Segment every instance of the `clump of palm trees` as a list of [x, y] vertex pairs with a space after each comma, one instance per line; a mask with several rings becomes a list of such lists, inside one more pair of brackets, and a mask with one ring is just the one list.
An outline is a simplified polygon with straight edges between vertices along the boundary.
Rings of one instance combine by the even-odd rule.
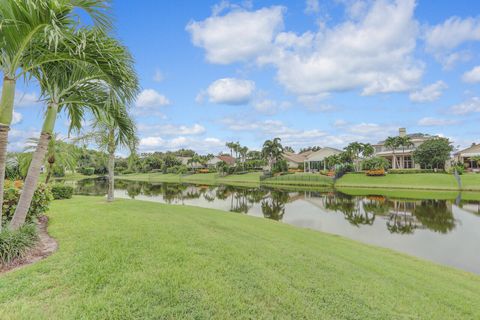
[[384, 146], [387, 148], [392, 150], [393, 157], [392, 158], [392, 166], [393, 168], [397, 168], [403, 166], [403, 161], [401, 166], [400, 163], [397, 162], [396, 151], [400, 148], [402, 149], [402, 154], [404, 154], [406, 148], [413, 147], [414, 145], [409, 136], [397, 136], [393, 137], [388, 137], [385, 141]]
[[[138, 81], [133, 65], [133, 60], [128, 50], [118, 41], [110, 36], [112, 24], [107, 1], [93, 0], [1, 0], [0, 5], [0, 67], [4, 75], [2, 94], [0, 100], [0, 203], [2, 203], [9, 127], [12, 121], [16, 81], [21, 77], [38, 82], [45, 108], [41, 133], [36, 143], [20, 199], [10, 225], [11, 229], [17, 229], [24, 223], [39, 177], [42, 166], [54, 133], [55, 123], [59, 113], [65, 113], [70, 121], [70, 130], [80, 130], [85, 117], [92, 115], [97, 121], [106, 124], [102, 128], [116, 141], [123, 143], [123, 139], [110, 130], [114, 125], [117, 132], [132, 132], [135, 128], [128, 115], [127, 108], [132, 102], [138, 92]], [[81, 22], [78, 13], [81, 9], [93, 20], [93, 27]], [[135, 135], [127, 133], [128, 137]]]

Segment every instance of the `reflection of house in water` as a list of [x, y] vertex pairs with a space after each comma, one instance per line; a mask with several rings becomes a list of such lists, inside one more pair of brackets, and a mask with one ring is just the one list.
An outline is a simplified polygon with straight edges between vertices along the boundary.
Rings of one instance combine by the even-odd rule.
[[480, 216], [480, 201], [461, 201], [460, 205], [459, 206], [462, 210], [466, 211], [475, 215]]

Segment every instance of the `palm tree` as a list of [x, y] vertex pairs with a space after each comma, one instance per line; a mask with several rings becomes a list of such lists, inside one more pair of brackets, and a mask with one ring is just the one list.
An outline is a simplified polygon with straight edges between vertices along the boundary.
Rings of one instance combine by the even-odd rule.
[[[3, 86], [0, 101], [0, 203], [3, 203], [4, 180], [9, 129], [12, 121], [16, 81], [31, 71], [47, 62], [64, 60], [81, 59], [81, 54], [84, 48], [81, 42], [76, 43], [75, 50], [71, 50], [68, 54], [60, 55], [54, 52], [58, 44], [70, 38], [69, 30], [78, 26], [78, 9], [82, 10], [87, 13], [97, 26], [107, 30], [110, 26], [110, 20], [106, 11], [107, 5], [105, 1], [72, 0], [1, 0], [0, 5], [0, 68], [4, 75]], [[48, 50], [36, 50], [39, 46], [48, 48]]]
[[351, 158], [355, 165], [355, 170], [359, 172], [359, 158], [364, 149], [364, 145], [361, 143], [357, 142], [353, 142], [343, 149], [350, 154]]
[[246, 161], [247, 154], [249, 150], [248, 151], [248, 147], [244, 146], [239, 148], [239, 152], [241, 157], [241, 161], [244, 162]]
[[275, 138], [272, 140], [266, 140], [263, 145], [262, 152], [263, 157], [267, 160], [270, 168], [271, 171], [273, 167], [273, 164], [281, 158], [283, 151], [283, 147], [281, 144], [281, 139], [279, 138]]
[[100, 149], [108, 153], [108, 186], [107, 201], [110, 202], [114, 201], [114, 181], [115, 155], [117, 148], [122, 147], [130, 149], [130, 153], [134, 153], [137, 147], [138, 141], [135, 124], [129, 115], [124, 104], [113, 96], [105, 103], [110, 104], [103, 109], [108, 112], [103, 112], [95, 121], [93, 125], [93, 132], [84, 137], [88, 140], [93, 140]]
[[[133, 61], [128, 51], [115, 40], [108, 37], [103, 33], [93, 30], [91, 31], [82, 31], [79, 35], [86, 38], [88, 46], [97, 50], [98, 60], [101, 62], [97, 65], [80, 62], [52, 62], [32, 70], [32, 74], [36, 77], [42, 90], [42, 94], [48, 105], [40, 138], [30, 166], [20, 199], [10, 225], [11, 229], [17, 229], [24, 223], [37, 183], [47, 149], [48, 143], [52, 135], [58, 113], [65, 110], [71, 121], [70, 129], [80, 129], [85, 112], [90, 111], [97, 119], [103, 113], [118, 112], [119, 103], [109, 103], [114, 97], [128, 104], [134, 97], [138, 89], [138, 81], [133, 66]], [[108, 63], [100, 63], [108, 59]], [[93, 51], [88, 53], [94, 55]]]
[[[398, 147], [402, 147], [402, 151], [403, 157], [405, 157], [404, 152], [405, 154], [405, 148], [408, 148], [414, 146], [414, 145], [409, 136], [399, 136], [398, 138], [397, 136]], [[402, 165], [402, 170], [405, 166], [405, 161], [403, 158]]]
[[230, 151], [230, 154], [233, 158], [233, 149], [234, 149], [236, 144], [233, 142], [228, 142], [225, 144], [226, 146]]
[[393, 154], [392, 164], [392, 168], [395, 169], [396, 167], [396, 156], [395, 152], [396, 150], [399, 146], [399, 137], [389, 137], [385, 140], [384, 145], [385, 147], [391, 149]]
[[[78, 156], [78, 151], [76, 147], [72, 144], [66, 143], [64, 139], [58, 138], [58, 134], [53, 133], [48, 144], [46, 155], [47, 171], [47, 176], [45, 182], [48, 184], [50, 180], [53, 173], [54, 167], [56, 165], [62, 166], [74, 171], [76, 167]], [[32, 157], [31, 157], [36, 147], [39, 143], [39, 138], [30, 138], [27, 143], [30, 145], [25, 148], [25, 152], [29, 152], [30, 157], [29, 162], [31, 162]]]

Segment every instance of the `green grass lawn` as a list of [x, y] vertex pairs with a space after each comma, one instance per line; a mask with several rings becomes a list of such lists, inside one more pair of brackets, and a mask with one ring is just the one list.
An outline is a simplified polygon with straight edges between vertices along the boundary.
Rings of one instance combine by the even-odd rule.
[[467, 173], [462, 175], [461, 174], [462, 185], [462, 189], [467, 190], [476, 191], [480, 191], [480, 174], [471, 173]]
[[262, 184], [275, 185], [283, 185], [287, 186], [291, 185], [300, 186], [333, 186], [333, 179], [324, 175], [307, 173], [296, 173], [292, 174], [282, 175], [266, 179], [262, 181]]
[[51, 220], [49, 231], [59, 241], [59, 251], [42, 262], [0, 276], [0, 319], [261, 319], [480, 319], [480, 276], [437, 265], [385, 249], [365, 245], [340, 237], [303, 229], [264, 219], [206, 209], [127, 200], [119, 200], [109, 205], [101, 198], [76, 196], [73, 200], [55, 201], [49, 214]]
[[384, 188], [389, 189], [393, 188], [412, 189], [444, 190], [458, 190], [458, 185], [453, 175], [449, 174], [431, 174], [427, 173], [425, 174], [387, 174], [386, 176], [372, 177], [361, 174], [347, 174], [337, 181], [335, 185], [337, 187], [352, 187], [375, 188]]

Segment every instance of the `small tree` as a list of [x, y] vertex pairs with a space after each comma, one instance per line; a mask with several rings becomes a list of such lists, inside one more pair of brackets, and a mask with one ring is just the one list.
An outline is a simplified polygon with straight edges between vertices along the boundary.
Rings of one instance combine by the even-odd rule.
[[426, 141], [422, 144], [414, 151], [413, 156], [415, 161], [425, 168], [445, 169], [445, 163], [450, 157], [450, 153], [452, 152], [453, 148], [450, 141], [446, 138], [434, 138]]

